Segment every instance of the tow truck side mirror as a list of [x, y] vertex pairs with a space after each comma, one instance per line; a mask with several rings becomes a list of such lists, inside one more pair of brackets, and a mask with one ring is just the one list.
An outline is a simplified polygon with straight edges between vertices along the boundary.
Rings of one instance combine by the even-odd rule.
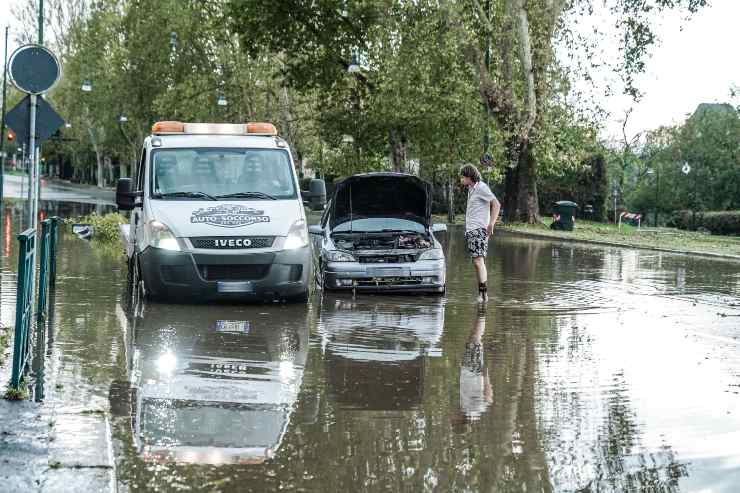
[[323, 228], [319, 225], [309, 225], [308, 230], [309, 234], [319, 235], [323, 235]]
[[116, 192], [116, 203], [119, 210], [129, 211], [134, 209], [138, 205], [136, 199], [142, 196], [141, 192], [132, 191], [133, 186], [133, 182], [131, 178], [120, 178], [117, 183]]
[[301, 191], [301, 195], [303, 200], [304, 205], [315, 211], [319, 210], [323, 210], [326, 203], [326, 186], [324, 180], [318, 179], [311, 179], [309, 183], [309, 189]]

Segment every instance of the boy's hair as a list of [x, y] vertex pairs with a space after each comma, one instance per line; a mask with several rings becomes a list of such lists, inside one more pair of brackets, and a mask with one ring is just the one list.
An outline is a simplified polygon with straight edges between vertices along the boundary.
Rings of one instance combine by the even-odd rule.
[[475, 184], [481, 180], [481, 175], [477, 168], [474, 165], [468, 164], [463, 166], [460, 170], [460, 175], [464, 177], [469, 177]]

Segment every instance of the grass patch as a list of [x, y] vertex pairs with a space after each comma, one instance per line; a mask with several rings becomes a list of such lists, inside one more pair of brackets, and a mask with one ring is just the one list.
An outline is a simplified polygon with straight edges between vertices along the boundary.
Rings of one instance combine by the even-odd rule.
[[16, 389], [17, 388], [8, 388], [4, 396], [5, 400], [15, 401], [24, 400], [28, 399], [29, 395], [24, 382], [22, 380], [20, 388]]
[[550, 230], [548, 220], [534, 225], [519, 223], [496, 225], [500, 230], [540, 235], [552, 238], [611, 243], [624, 246], [635, 247], [666, 249], [689, 253], [703, 253], [740, 256], [740, 237], [712, 235], [669, 228], [638, 228], [628, 225], [622, 225], [620, 229], [616, 225], [580, 220], [576, 222], [575, 230], [571, 232]]

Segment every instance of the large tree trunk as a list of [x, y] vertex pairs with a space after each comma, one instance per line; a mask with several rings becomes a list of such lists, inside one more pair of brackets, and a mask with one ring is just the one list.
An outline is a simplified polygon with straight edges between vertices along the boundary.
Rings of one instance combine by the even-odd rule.
[[407, 172], [407, 143], [405, 131], [401, 129], [394, 128], [389, 131], [389, 140], [391, 151], [391, 156], [390, 156], [394, 171], [399, 172]]
[[506, 168], [503, 207], [504, 216], [507, 222], [526, 222], [532, 224], [539, 221], [539, 206], [537, 188], [537, 164], [533, 154], [532, 142], [512, 137], [507, 144], [507, 159], [511, 162], [515, 162], [516, 166]]

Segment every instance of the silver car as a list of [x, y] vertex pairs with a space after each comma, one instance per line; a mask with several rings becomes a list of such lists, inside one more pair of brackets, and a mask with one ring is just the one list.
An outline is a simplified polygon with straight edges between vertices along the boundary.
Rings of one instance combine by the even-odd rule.
[[445, 224], [431, 224], [431, 185], [415, 176], [399, 173], [366, 173], [352, 176], [339, 183], [323, 214], [320, 224], [308, 227], [312, 239], [315, 277], [319, 286], [329, 290], [394, 291], [444, 293], [446, 281], [446, 263], [443, 249], [434, 234], [447, 230]]

